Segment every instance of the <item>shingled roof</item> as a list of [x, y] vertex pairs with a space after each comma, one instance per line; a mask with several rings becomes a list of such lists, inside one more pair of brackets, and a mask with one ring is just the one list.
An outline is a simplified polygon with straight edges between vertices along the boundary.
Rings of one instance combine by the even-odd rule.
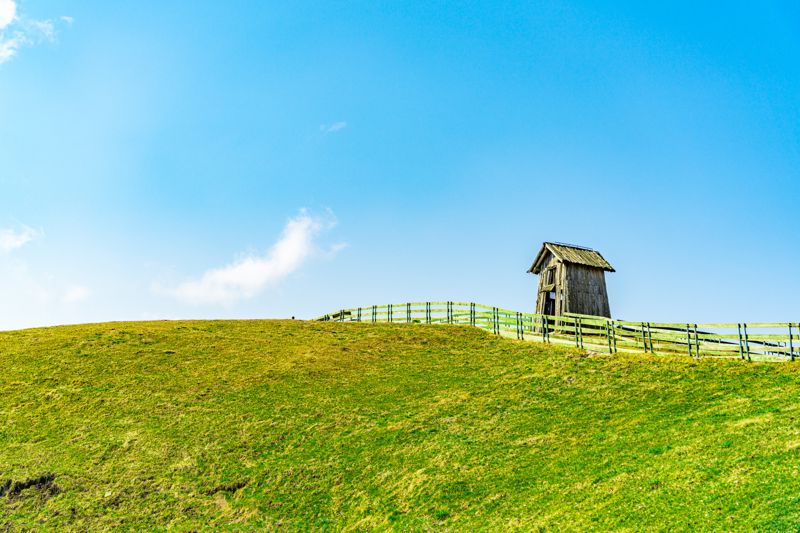
[[599, 268], [609, 272], [615, 272], [614, 268], [606, 261], [600, 253], [592, 249], [578, 246], [559, 243], [545, 242], [536, 257], [528, 272], [536, 274], [541, 273], [542, 263], [548, 251], [564, 262]]

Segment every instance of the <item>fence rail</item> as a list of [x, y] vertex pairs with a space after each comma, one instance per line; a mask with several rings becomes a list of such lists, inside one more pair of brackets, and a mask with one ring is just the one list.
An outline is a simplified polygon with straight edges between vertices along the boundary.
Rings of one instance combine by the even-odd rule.
[[553, 316], [520, 312], [468, 302], [439, 301], [378, 305], [339, 310], [335, 313], [322, 316], [316, 320], [346, 322], [453, 324], [468, 325], [488, 330], [495, 334], [525, 340], [573, 344], [577, 347], [610, 353], [622, 351], [673, 354], [683, 354], [693, 357], [726, 357], [747, 360], [793, 360], [800, 355], [800, 322], [744, 323], [711, 323], [707, 324], [683, 323], [636, 322], [593, 316], [572, 314]]

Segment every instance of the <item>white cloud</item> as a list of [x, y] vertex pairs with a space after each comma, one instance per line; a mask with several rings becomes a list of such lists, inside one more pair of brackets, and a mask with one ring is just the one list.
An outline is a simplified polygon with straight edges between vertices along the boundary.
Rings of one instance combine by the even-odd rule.
[[13, 57], [17, 52], [21, 44], [21, 39], [18, 37], [4, 38], [0, 34], [0, 65]]
[[332, 215], [325, 219], [310, 216], [307, 212], [301, 211], [299, 215], [289, 220], [277, 242], [262, 256], [252, 255], [241, 258], [226, 266], [206, 271], [199, 279], [184, 282], [172, 289], [163, 290], [156, 288], [158, 292], [164, 292], [185, 302], [193, 304], [231, 304], [239, 300], [252, 298], [266, 288], [274, 285], [289, 276], [300, 268], [319, 251], [314, 241], [322, 232], [336, 225]]
[[51, 42], [55, 39], [55, 24], [50, 20], [30, 20], [26, 24], [33, 36], [37, 36]]
[[66, 16], [61, 16], [60, 19], [68, 25], [71, 26], [74, 22], [74, 17], [64, 15]]
[[331, 246], [327, 253], [330, 256], [334, 256], [343, 250], [349, 247], [349, 243], [343, 242], [339, 243], [337, 243]]
[[64, 294], [62, 300], [65, 303], [78, 303], [86, 300], [90, 296], [91, 292], [87, 287], [83, 286], [75, 285], [77, 286], [72, 286], [67, 289]]
[[0, 30], [1, 30], [8, 26], [15, 20], [16, 16], [16, 4], [15, 0], [0, 0]]
[[43, 42], [54, 42], [56, 38], [56, 23], [60, 22], [67, 25], [71, 25], [73, 21], [72, 17], [64, 16], [55, 21], [48, 19], [30, 19], [18, 14], [16, 0], [0, 0], [0, 65], [14, 57], [22, 47]]
[[0, 229], [0, 253], [8, 253], [25, 245], [31, 241], [42, 236], [44, 232], [25, 226], [18, 230], [10, 229]]
[[347, 127], [347, 121], [340, 121], [329, 125], [325, 124], [320, 125], [320, 129], [324, 134], [335, 133]]

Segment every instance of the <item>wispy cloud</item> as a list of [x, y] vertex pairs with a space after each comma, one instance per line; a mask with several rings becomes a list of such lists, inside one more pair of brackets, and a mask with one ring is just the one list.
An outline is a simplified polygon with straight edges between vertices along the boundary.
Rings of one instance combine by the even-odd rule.
[[276, 284], [298, 270], [320, 251], [315, 240], [325, 231], [331, 229], [336, 223], [332, 215], [322, 218], [313, 216], [302, 210], [299, 215], [289, 220], [280, 237], [264, 255], [250, 255], [239, 259], [226, 266], [206, 271], [199, 279], [186, 281], [171, 289], [157, 289], [187, 303], [194, 304], [231, 304], [237, 301], [254, 297], [265, 289]]
[[0, 65], [12, 58], [16, 54], [22, 43], [20, 39], [16, 37], [5, 38], [0, 35]]
[[23, 246], [32, 241], [42, 236], [44, 232], [25, 226], [18, 229], [14, 229], [8, 228], [4, 229], [0, 229], [0, 253], [8, 253]]
[[38, 36], [42, 39], [51, 42], [55, 39], [55, 23], [51, 20], [29, 20], [26, 25], [29, 30], [29, 33], [35, 36]]
[[79, 303], [86, 300], [90, 296], [91, 292], [87, 287], [78, 285], [70, 287], [66, 289], [63, 296], [62, 301], [69, 304]]
[[71, 25], [73, 21], [72, 17], [62, 16], [56, 21], [48, 19], [30, 19], [18, 14], [17, 0], [0, 0], [0, 64], [4, 63], [14, 57], [22, 47], [43, 42], [54, 42], [56, 38], [56, 23]]
[[348, 126], [346, 121], [340, 121], [332, 124], [324, 124], [320, 125], [320, 131], [325, 134], [335, 133], [344, 129]]

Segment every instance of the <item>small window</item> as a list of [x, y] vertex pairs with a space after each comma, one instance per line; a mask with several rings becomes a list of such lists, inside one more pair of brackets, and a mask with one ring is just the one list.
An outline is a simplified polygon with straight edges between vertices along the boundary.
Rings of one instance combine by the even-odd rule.
[[550, 285], [554, 283], [555, 281], [555, 268], [553, 267], [548, 269], [547, 269], [545, 273], [545, 283], [546, 285]]

